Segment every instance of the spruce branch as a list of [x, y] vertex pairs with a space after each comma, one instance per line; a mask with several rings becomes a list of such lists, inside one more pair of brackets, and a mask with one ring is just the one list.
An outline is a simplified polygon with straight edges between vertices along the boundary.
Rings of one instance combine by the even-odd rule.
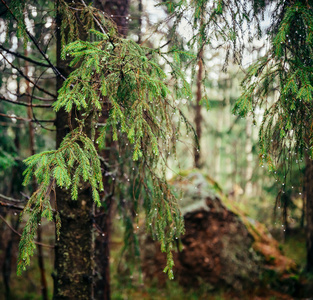
[[[54, 72], [56, 76], [58, 76], [64, 80], [66, 79], [52, 63], [44, 52], [40, 47], [34, 36], [28, 31], [26, 27], [24, 29], [27, 35], [34, 44], [35, 46], [48, 64], [52, 69]], [[17, 23], [23, 22], [23, 20], [18, 20], [8, 5], [5, 0], [1, 0], [1, 1], [12, 16]]]
[[34, 60], [21, 54], [10, 50], [5, 48], [4, 46], [0, 44], [0, 49], [4, 50], [6, 52], [15, 56], [24, 60], [32, 63], [39, 66], [44, 67], [50, 67], [50, 65]]

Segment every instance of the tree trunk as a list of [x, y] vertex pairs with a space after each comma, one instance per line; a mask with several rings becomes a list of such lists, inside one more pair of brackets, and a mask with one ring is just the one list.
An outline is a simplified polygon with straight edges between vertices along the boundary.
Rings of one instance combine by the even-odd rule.
[[306, 185], [305, 189], [306, 191], [306, 207], [307, 237], [307, 264], [306, 268], [308, 272], [313, 272], [313, 160], [311, 160], [307, 155], [306, 158], [306, 173], [305, 171]]
[[[46, 276], [45, 271], [45, 267], [43, 255], [43, 250], [41, 245], [37, 243], [38, 254], [37, 256], [40, 273], [41, 287], [42, 299], [44, 300], [48, 300], [48, 292]], [[35, 135], [32, 121], [28, 123], [29, 131], [29, 135], [30, 149], [31, 155], [35, 155]], [[27, 108], [27, 115], [29, 119], [33, 119], [33, 116], [31, 104], [32, 104], [31, 100], [31, 96], [27, 96], [27, 101], [29, 105]], [[37, 233], [37, 239], [40, 244], [42, 240], [42, 231], [40, 226], [38, 226]], [[28, 95], [31, 95], [31, 90], [29, 81], [26, 81], [26, 91]], [[25, 61], [25, 73], [28, 77], [28, 63], [29, 62]], [[34, 177], [33, 186], [33, 192], [34, 190], [35, 192], [36, 188], [35, 178]], [[28, 53], [27, 49], [24, 50], [24, 54], [27, 58], [28, 54]]]
[[128, 29], [128, 16], [130, 0], [94, 0], [94, 5], [97, 9], [101, 10], [109, 15], [113, 19], [117, 26], [118, 30], [119, 33], [125, 37], [127, 35]]
[[[70, 191], [56, 187], [56, 208], [60, 215], [61, 223], [61, 229], [60, 236], [55, 245], [55, 263], [54, 290], [54, 300], [65, 299], [93, 299], [93, 254], [94, 250], [93, 243], [93, 214], [94, 206], [89, 185], [88, 183], [83, 183], [79, 192], [77, 201], [72, 200]], [[64, 110], [60, 110], [57, 114], [56, 119], [56, 126], [57, 132], [56, 139], [57, 147], [59, 147], [65, 135], [69, 132], [68, 115]], [[72, 70], [68, 66], [68, 61], [61, 60], [61, 41], [60, 34], [61, 16], [57, 14], [57, 68], [66, 78]], [[62, 85], [63, 81], [59, 76], [57, 79], [57, 91]], [[80, 3], [80, 1], [67, 0], [71, 6], [75, 6], [75, 2]], [[82, 28], [80, 38], [84, 39], [86, 35]]]
[[[95, 225], [97, 229], [98, 233], [95, 238], [95, 270], [96, 274], [94, 288], [94, 295], [95, 299], [108, 300], [110, 299], [110, 266], [109, 262], [110, 256], [110, 244], [112, 215], [112, 207], [113, 187], [108, 181], [108, 177], [103, 176], [103, 185], [105, 190], [102, 196], [105, 201], [103, 206], [96, 209]], [[119, 32], [121, 34], [125, 37], [128, 30], [128, 20], [129, 0], [110, 0], [106, 1], [102, 0], [94, 0], [94, 6], [98, 9], [110, 15], [116, 24]], [[108, 138], [106, 143], [108, 150], [101, 151], [100, 155], [108, 164], [110, 161], [110, 148], [113, 148], [115, 143], [113, 143], [111, 138]], [[100, 123], [106, 123], [110, 107], [103, 107], [102, 115], [99, 120]], [[103, 167], [106, 173], [107, 166], [103, 165]]]
[[56, 271], [55, 282], [54, 299], [92, 299], [93, 287], [93, 249], [92, 245], [93, 241], [93, 202], [89, 188], [84, 188], [79, 195], [77, 201], [72, 201], [70, 192], [65, 190], [57, 189], [57, 203], [62, 225], [59, 239], [56, 243], [55, 250], [55, 267]]
[[[10, 283], [12, 268], [12, 260], [14, 252], [14, 249], [12, 252], [12, 249], [14, 245], [17, 241], [16, 240], [16, 235], [11, 229], [11, 232], [10, 237], [5, 250], [5, 255], [3, 260], [2, 271], [3, 277], [3, 281], [5, 292], [4, 296], [6, 300], [10, 300], [11, 298], [11, 290]], [[19, 218], [17, 217], [12, 217], [12, 227], [16, 230], [18, 229], [19, 225]]]
[[253, 168], [253, 163], [252, 142], [252, 128], [253, 128], [252, 124], [252, 120], [248, 117], [246, 120], [246, 129], [245, 127], [246, 133], [246, 137], [245, 150], [246, 160], [247, 166], [246, 164], [245, 181], [245, 195], [248, 197], [252, 196], [253, 188], [252, 182]]
[[[201, 126], [202, 120], [201, 110], [201, 106], [200, 102], [202, 98], [202, 87], [203, 67], [203, 48], [199, 51], [198, 64], [197, 85], [196, 103], [195, 114], [195, 120], [196, 132], [198, 140], [200, 145], [202, 130]], [[200, 153], [199, 149], [195, 149], [194, 152], [194, 162], [195, 168], [200, 168], [201, 164], [200, 163]]]

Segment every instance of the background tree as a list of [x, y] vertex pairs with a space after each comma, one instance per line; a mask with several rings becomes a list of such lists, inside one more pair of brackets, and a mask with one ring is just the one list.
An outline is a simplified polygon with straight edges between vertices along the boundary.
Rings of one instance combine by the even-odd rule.
[[[260, 154], [262, 161], [267, 163], [270, 171], [275, 171], [274, 165], [282, 163], [281, 167], [286, 169], [281, 190], [285, 189], [288, 171], [293, 177], [291, 167], [294, 160], [300, 162], [305, 158], [307, 169], [310, 169], [312, 154], [312, 132], [311, 128], [312, 116], [310, 112], [312, 108], [312, 72], [311, 67], [312, 41], [313, 9], [307, 1], [297, 1], [293, 2], [279, 1], [275, 4], [273, 11], [274, 17], [268, 35], [271, 44], [266, 54], [250, 67], [243, 82], [244, 91], [237, 103], [234, 110], [244, 117], [251, 111], [254, 116], [256, 107], [264, 107], [265, 109], [259, 135], [260, 141]], [[310, 189], [312, 177], [307, 172], [306, 176], [307, 218], [307, 269], [310, 273], [313, 269], [312, 248], [312, 207], [313, 200]], [[268, 102], [268, 97], [271, 93], [275, 93], [275, 98], [273, 102]], [[264, 11], [267, 7], [256, 6], [258, 14]]]
[[[312, 154], [312, 133], [311, 129], [312, 117], [310, 113], [312, 106], [312, 72], [311, 68], [312, 40], [312, 7], [310, 1], [252, 1], [244, 5], [238, 1], [229, 1], [202, 1], [180, 2], [176, 4], [169, 2], [167, 4], [177, 17], [175, 21], [178, 25], [188, 12], [192, 11], [193, 18], [197, 20], [202, 10], [206, 11], [204, 26], [195, 26], [196, 32], [190, 39], [189, 44], [194, 45], [200, 36], [205, 43], [214, 47], [219, 47], [223, 46], [226, 51], [225, 68], [227, 65], [231, 54], [234, 61], [240, 64], [246, 52], [246, 45], [253, 42], [255, 38], [264, 38], [268, 40], [269, 46], [265, 54], [249, 67], [247, 74], [242, 84], [243, 92], [233, 110], [242, 117], [251, 114], [255, 120], [256, 110], [264, 110], [259, 136], [261, 161], [268, 164], [270, 172], [275, 172], [275, 165], [282, 163], [285, 175], [282, 184], [282, 190], [286, 184], [286, 174], [290, 172], [291, 161], [296, 160], [300, 162], [305, 159], [309, 171]], [[307, 198], [307, 270], [312, 271], [312, 210], [311, 189], [307, 188], [306, 194]], [[266, 10], [270, 13], [270, 26], [264, 30], [263, 22]], [[268, 95], [275, 94], [273, 101], [269, 101]]]

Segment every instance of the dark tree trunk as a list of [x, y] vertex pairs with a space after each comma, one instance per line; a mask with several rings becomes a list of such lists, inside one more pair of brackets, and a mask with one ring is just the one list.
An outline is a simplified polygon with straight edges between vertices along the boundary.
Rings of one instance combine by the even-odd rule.
[[313, 272], [313, 160], [309, 159], [308, 155], [307, 157], [306, 155], [306, 173], [305, 171], [306, 184], [305, 188], [306, 192], [306, 206], [307, 238], [307, 264], [306, 268], [308, 272]]
[[[41, 245], [37, 244], [38, 253], [37, 257], [38, 259], [38, 263], [40, 272], [41, 286], [42, 299], [44, 300], [48, 300], [48, 290], [46, 276], [45, 271], [45, 267], [43, 255], [43, 250]], [[28, 123], [29, 131], [29, 138], [31, 156], [35, 154], [35, 135], [32, 121]], [[27, 98], [29, 106], [27, 109], [27, 115], [29, 119], [33, 119], [33, 116], [31, 104], [32, 104], [30, 96], [27, 97]], [[42, 231], [40, 225], [37, 230], [37, 239], [40, 244], [42, 240]], [[26, 81], [26, 90], [27, 94], [31, 96], [31, 90], [29, 81]], [[29, 62], [25, 61], [25, 73], [28, 77], [28, 63]], [[35, 178], [33, 178], [33, 192], [34, 190], [35, 192], [36, 188]], [[24, 54], [27, 58], [28, 54], [28, 53], [27, 49], [24, 50]]]
[[92, 212], [93, 202], [89, 188], [84, 188], [78, 197], [77, 201], [72, 201], [70, 192], [61, 189], [57, 189], [57, 204], [62, 226], [59, 240], [56, 242], [55, 255], [55, 266], [56, 270], [55, 283], [54, 299], [83, 299], [87, 300], [93, 298], [93, 258], [93, 249], [92, 245], [93, 241], [93, 217]]
[[289, 195], [283, 194], [282, 198], [283, 210], [283, 216], [284, 234], [284, 238], [285, 240], [289, 233], [288, 215], [288, 207], [290, 203]]
[[[54, 299], [84, 299], [88, 300], [93, 298], [93, 255], [94, 251], [93, 242], [93, 210], [94, 205], [91, 195], [90, 188], [88, 183], [84, 183], [81, 187], [77, 200], [72, 200], [70, 191], [58, 188], [56, 190], [56, 208], [60, 215], [61, 223], [61, 231], [59, 240], [56, 241], [55, 252], [55, 266], [54, 287]], [[57, 134], [56, 139], [58, 148], [65, 135], [69, 132], [68, 115], [63, 109], [57, 113], [56, 120], [56, 124]], [[57, 67], [62, 74], [66, 77], [72, 71], [68, 66], [69, 61], [64, 61], [60, 59], [61, 47], [60, 30], [57, 30]], [[61, 87], [63, 82], [60, 76], [57, 80], [57, 91]], [[57, 27], [60, 28], [61, 16], [57, 15]], [[66, 0], [73, 6], [81, 1]], [[86, 35], [82, 29], [80, 38], [84, 39]]]
[[94, 6], [99, 9], [108, 14], [113, 19], [117, 26], [118, 30], [118, 32], [124, 36], [124, 38], [127, 34], [128, 30], [128, 17], [130, 0], [94, 0]]
[[[3, 280], [5, 291], [5, 295], [4, 295], [6, 300], [10, 300], [11, 299], [11, 295], [10, 280], [12, 269], [12, 261], [13, 255], [15, 248], [12, 252], [13, 245], [17, 242], [16, 238], [16, 234], [12, 231], [11, 230], [10, 238], [7, 244], [7, 246], [5, 252], [2, 269], [3, 275]], [[19, 218], [17, 217], [13, 217], [12, 220], [12, 224], [14, 229], [17, 230], [19, 226]]]
[[110, 265], [109, 261], [110, 257], [110, 240], [111, 226], [112, 204], [112, 197], [110, 196], [106, 200], [106, 206], [99, 209], [95, 219], [96, 225], [99, 232], [95, 239], [95, 267], [96, 275], [94, 289], [94, 295], [95, 299], [101, 299], [110, 300]]
[[[112, 206], [113, 186], [108, 181], [108, 177], [103, 176], [103, 185], [105, 190], [103, 194], [103, 199], [105, 199], [104, 205], [96, 210], [95, 225], [97, 229], [98, 233], [95, 238], [95, 268], [96, 274], [94, 288], [94, 295], [95, 299], [108, 300], [110, 299], [110, 266], [109, 262], [110, 256], [110, 241], [112, 217]], [[106, 1], [102, 0], [94, 0], [94, 6], [98, 9], [110, 15], [111, 17], [117, 25], [119, 33], [126, 37], [128, 29], [128, 18], [129, 0], [110, 0]], [[100, 123], [105, 123], [108, 117], [109, 106], [103, 107], [102, 115], [99, 120]], [[108, 164], [111, 161], [110, 156], [111, 150], [106, 150], [99, 153]], [[106, 143], [108, 149], [113, 148], [114, 144], [109, 137]], [[106, 173], [107, 166], [102, 165]]]

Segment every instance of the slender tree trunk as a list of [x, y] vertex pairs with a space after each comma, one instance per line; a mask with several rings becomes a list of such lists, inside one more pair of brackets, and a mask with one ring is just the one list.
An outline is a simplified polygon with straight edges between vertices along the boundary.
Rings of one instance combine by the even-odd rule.
[[[109, 262], [110, 258], [110, 244], [111, 232], [113, 196], [113, 186], [108, 181], [108, 177], [103, 176], [103, 185], [105, 190], [102, 196], [105, 200], [102, 207], [96, 209], [95, 225], [97, 229], [98, 233], [95, 238], [95, 270], [96, 272], [94, 288], [94, 295], [95, 299], [108, 300], [110, 299], [110, 266]], [[118, 30], [121, 35], [126, 36], [128, 31], [128, 22], [129, 0], [94, 0], [94, 6], [98, 9], [108, 14], [114, 21], [117, 25]], [[109, 137], [106, 144], [108, 149], [99, 153], [105, 161], [109, 163], [111, 161], [110, 156], [111, 152], [109, 149], [114, 147], [115, 144], [112, 141]], [[108, 117], [109, 106], [103, 107], [102, 115], [99, 120], [100, 123], [105, 123]], [[103, 165], [105, 172], [108, 167]]]
[[[94, 250], [93, 245], [93, 220], [94, 206], [89, 185], [88, 183], [83, 183], [79, 192], [77, 201], [72, 200], [70, 191], [56, 187], [56, 208], [60, 215], [61, 223], [61, 229], [60, 236], [55, 245], [55, 265], [54, 286], [54, 299], [58, 300], [61, 299], [82, 299], [87, 300], [93, 298], [93, 254]], [[57, 114], [56, 119], [56, 127], [57, 131], [56, 140], [58, 148], [66, 134], [70, 131], [68, 114], [64, 110], [60, 110]], [[61, 43], [60, 32], [61, 16], [57, 15], [57, 67], [64, 76], [68, 76], [72, 70], [68, 66], [68, 61], [61, 60], [60, 56], [61, 52]], [[59, 76], [57, 79], [57, 91], [62, 86], [63, 80]], [[72, 6], [81, 1], [66, 0]], [[82, 40], [86, 35], [82, 28], [81, 33]], [[90, 121], [86, 120], [86, 124]], [[90, 133], [86, 132], [87, 136]]]
[[252, 142], [252, 122], [250, 118], [246, 118], [246, 141], [245, 145], [246, 163], [247, 163], [245, 175], [245, 195], [249, 197], [250, 196], [252, 195], [252, 191], [253, 187], [252, 183], [253, 167], [253, 163]]
[[306, 184], [305, 188], [306, 192], [306, 217], [307, 227], [306, 225], [307, 233], [307, 264], [306, 268], [308, 272], [313, 272], [313, 160], [311, 160], [307, 155], [306, 158], [306, 173], [305, 171]]
[[222, 143], [221, 134], [223, 127], [224, 118], [224, 114], [219, 112], [217, 112], [218, 116], [218, 118], [216, 126], [217, 131], [217, 135], [214, 147], [214, 164], [215, 178], [218, 182], [221, 178], [221, 149]]
[[143, 9], [142, 0], [139, 0], [138, 5], [139, 16], [138, 23], [139, 28], [138, 29], [138, 44], [141, 44], [142, 40], [142, 15]]
[[290, 201], [289, 196], [285, 194], [284, 193], [281, 200], [283, 203], [282, 202], [283, 210], [283, 216], [282, 214], [283, 220], [284, 229], [283, 236], [284, 240], [285, 240], [289, 233], [288, 215], [288, 205]]
[[[195, 114], [195, 120], [196, 132], [198, 139], [200, 145], [202, 131], [201, 124], [202, 123], [201, 106], [200, 102], [202, 98], [202, 89], [203, 69], [203, 48], [201, 48], [199, 53], [198, 60], [198, 64], [197, 85], [196, 101]], [[199, 149], [195, 149], [194, 152], [194, 164], [196, 168], [200, 168], [201, 167], [200, 160], [200, 153]]]
[[[43, 254], [43, 249], [41, 245], [37, 243], [38, 254], [37, 256], [40, 273], [41, 287], [42, 299], [44, 300], [48, 300], [48, 293], [47, 282], [45, 272], [45, 268]], [[28, 122], [29, 132], [29, 138], [31, 156], [35, 154], [35, 135], [33, 126], [32, 122]], [[32, 97], [28, 96], [28, 101], [27, 101], [29, 105], [27, 108], [27, 115], [29, 119], [33, 118], [31, 103], [31, 98]], [[40, 244], [42, 240], [42, 231], [40, 226], [38, 226], [37, 233], [37, 239]], [[29, 81], [26, 81], [26, 91], [28, 95], [31, 95], [31, 90]], [[25, 61], [25, 73], [28, 77], [28, 63], [29, 62]], [[34, 180], [33, 187], [33, 191], [37, 190], [36, 189], [36, 184]], [[28, 53], [27, 49], [24, 50], [24, 54], [27, 58], [28, 54]]]
[[[5, 250], [5, 254], [3, 262], [2, 270], [3, 274], [3, 280], [5, 291], [5, 295], [4, 295], [6, 300], [10, 300], [11, 298], [11, 292], [10, 283], [12, 268], [12, 249], [14, 245], [15, 242], [16, 244], [16, 234], [12, 231], [11, 230], [10, 238], [7, 244], [7, 246]], [[12, 220], [12, 224], [14, 229], [17, 230], [19, 226], [19, 218], [17, 217], [13, 217]], [[14, 249], [13, 252], [14, 254]]]

